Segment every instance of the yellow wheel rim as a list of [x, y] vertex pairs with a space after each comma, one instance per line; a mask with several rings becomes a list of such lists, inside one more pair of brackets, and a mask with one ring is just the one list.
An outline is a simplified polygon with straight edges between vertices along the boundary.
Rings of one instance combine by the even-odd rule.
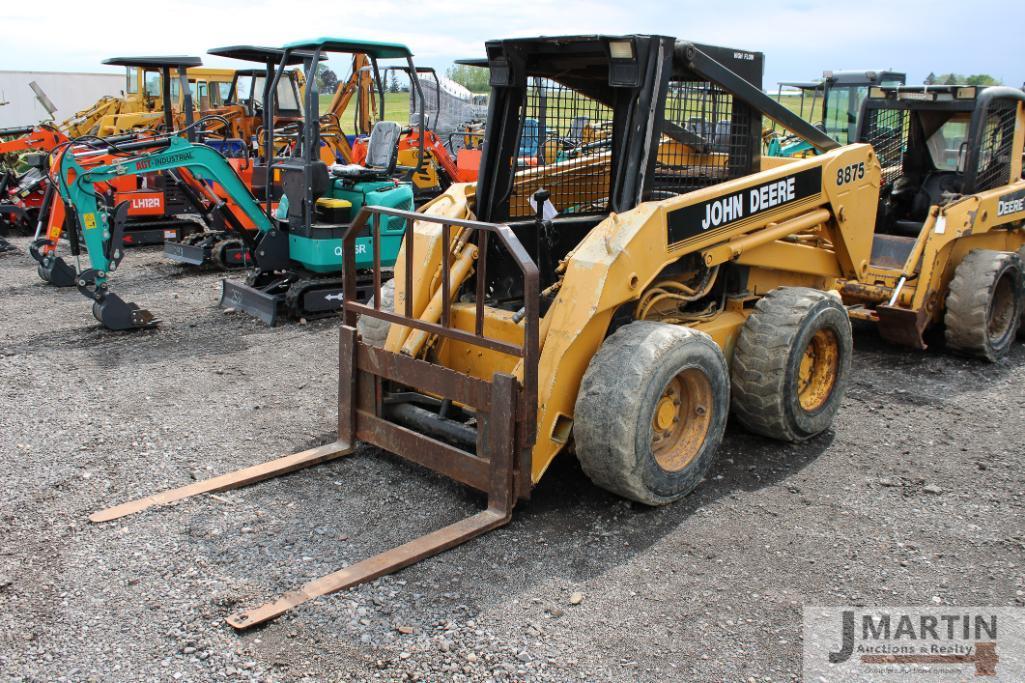
[[712, 386], [706, 375], [698, 369], [691, 368], [683, 371], [672, 378], [659, 398], [652, 416], [652, 452], [659, 466], [664, 470], [673, 472], [682, 470], [694, 460], [703, 445], [712, 421], [713, 399]]
[[799, 402], [803, 410], [810, 412], [822, 407], [828, 400], [836, 383], [840, 361], [839, 342], [835, 333], [828, 329], [821, 329], [816, 332], [805, 349], [801, 359], [798, 378], [798, 392]]

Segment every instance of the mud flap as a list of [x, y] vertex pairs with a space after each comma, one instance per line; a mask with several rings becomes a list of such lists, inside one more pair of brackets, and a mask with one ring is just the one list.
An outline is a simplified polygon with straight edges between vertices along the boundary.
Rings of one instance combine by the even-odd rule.
[[913, 348], [924, 350], [928, 347], [923, 338], [923, 334], [931, 318], [925, 310], [914, 310], [886, 305], [878, 305], [875, 310], [878, 315], [878, 328], [881, 336], [888, 341]]
[[206, 263], [210, 255], [209, 247], [205, 247], [201, 245], [194, 245], [184, 244], [177, 242], [169, 241], [164, 243], [164, 254], [169, 260], [188, 265], [200, 266]]
[[223, 308], [241, 310], [272, 326], [277, 323], [279, 306], [285, 298], [281, 295], [270, 294], [240, 282], [235, 282], [224, 279], [222, 283], [222, 293], [219, 305]]
[[149, 310], [141, 309], [137, 304], [125, 302], [114, 293], [107, 293], [102, 300], [93, 302], [93, 316], [106, 328], [117, 331], [149, 328], [155, 326], [158, 322]]

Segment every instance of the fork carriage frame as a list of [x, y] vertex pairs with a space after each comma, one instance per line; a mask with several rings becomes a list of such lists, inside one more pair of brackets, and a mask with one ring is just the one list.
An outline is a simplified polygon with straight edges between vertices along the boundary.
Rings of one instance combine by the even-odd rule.
[[[531, 487], [531, 452], [536, 434], [539, 315], [539, 274], [536, 266], [511, 229], [505, 225], [427, 215], [381, 207], [364, 207], [343, 238], [344, 270], [343, 324], [340, 343], [339, 438], [351, 442], [358, 440], [373, 444], [488, 494], [489, 504], [511, 512], [516, 500], [528, 498]], [[411, 230], [415, 222], [439, 224], [442, 232], [441, 269], [442, 310], [440, 324], [423, 321], [413, 316], [411, 296], [405, 297], [404, 312], [382, 310], [379, 241], [381, 215], [403, 218], [406, 224], [403, 243], [406, 293], [412, 291], [414, 247]], [[356, 338], [355, 321], [362, 315], [522, 358], [523, 380], [497, 372], [489, 382], [432, 363], [371, 346]], [[475, 454], [387, 420], [384, 408], [388, 383], [399, 384], [473, 409], [478, 421]], [[493, 234], [521, 271], [524, 292], [523, 341], [518, 345], [486, 336], [483, 330], [488, 242]], [[451, 327], [453, 295], [449, 275], [454, 258], [450, 248], [453, 227], [476, 232], [481, 256], [477, 259], [474, 333]], [[363, 304], [356, 299], [355, 238], [368, 229], [373, 237], [373, 305]]]

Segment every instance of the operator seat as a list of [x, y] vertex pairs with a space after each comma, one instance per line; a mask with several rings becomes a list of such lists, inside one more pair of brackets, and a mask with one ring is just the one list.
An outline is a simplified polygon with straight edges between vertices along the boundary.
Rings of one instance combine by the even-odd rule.
[[354, 180], [387, 177], [391, 176], [395, 171], [401, 127], [398, 123], [391, 121], [379, 121], [374, 125], [369, 138], [366, 157], [364, 165], [357, 164], [335, 165], [331, 166], [331, 173], [335, 176]]
[[[931, 207], [945, 202], [962, 191], [963, 174], [952, 171], [933, 171], [928, 173], [915, 192], [904, 216], [894, 221], [892, 232], [899, 235], [916, 236], [920, 233]], [[902, 186], [906, 187], [905, 193], [913, 187], [913, 179], [903, 177], [894, 182], [895, 193]]]

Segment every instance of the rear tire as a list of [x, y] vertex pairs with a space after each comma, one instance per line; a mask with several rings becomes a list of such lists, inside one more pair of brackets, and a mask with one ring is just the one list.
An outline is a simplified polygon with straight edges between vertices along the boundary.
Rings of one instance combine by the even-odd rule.
[[721, 350], [708, 335], [688, 328], [650, 321], [636, 321], [623, 326], [606, 339], [587, 367], [576, 401], [573, 432], [578, 458], [584, 471], [596, 485], [634, 501], [654, 506], [670, 503], [686, 495], [698, 485], [714, 461], [723, 436], [729, 408], [728, 368]]
[[734, 352], [732, 366], [732, 404], [734, 416], [750, 431], [767, 437], [790, 442], [804, 441], [828, 429], [842, 401], [846, 388], [853, 350], [851, 325], [846, 310], [836, 298], [818, 290], [796, 287], [774, 289], [759, 301], [740, 332]]
[[[1025, 305], [1023, 305], [1023, 310], [1017, 334], [1017, 337], [1019, 341], [1025, 342]], [[1025, 246], [1022, 246], [1017, 252], [1020, 260], [1025, 264]]]
[[980, 249], [969, 252], [957, 266], [949, 286], [944, 320], [946, 341], [949, 347], [962, 353], [979, 357], [994, 362], [1006, 355], [1020, 326], [1023, 309], [1023, 277], [1022, 261], [1018, 254]]
[[[371, 346], [382, 348], [387, 338], [391, 323], [387, 321], [369, 316], [360, 316], [357, 322], [357, 330], [364, 343]], [[389, 312], [394, 312], [395, 282], [393, 278], [381, 285], [381, 302], [380, 309]], [[370, 297], [366, 305], [370, 307], [374, 307], [374, 297]]]

